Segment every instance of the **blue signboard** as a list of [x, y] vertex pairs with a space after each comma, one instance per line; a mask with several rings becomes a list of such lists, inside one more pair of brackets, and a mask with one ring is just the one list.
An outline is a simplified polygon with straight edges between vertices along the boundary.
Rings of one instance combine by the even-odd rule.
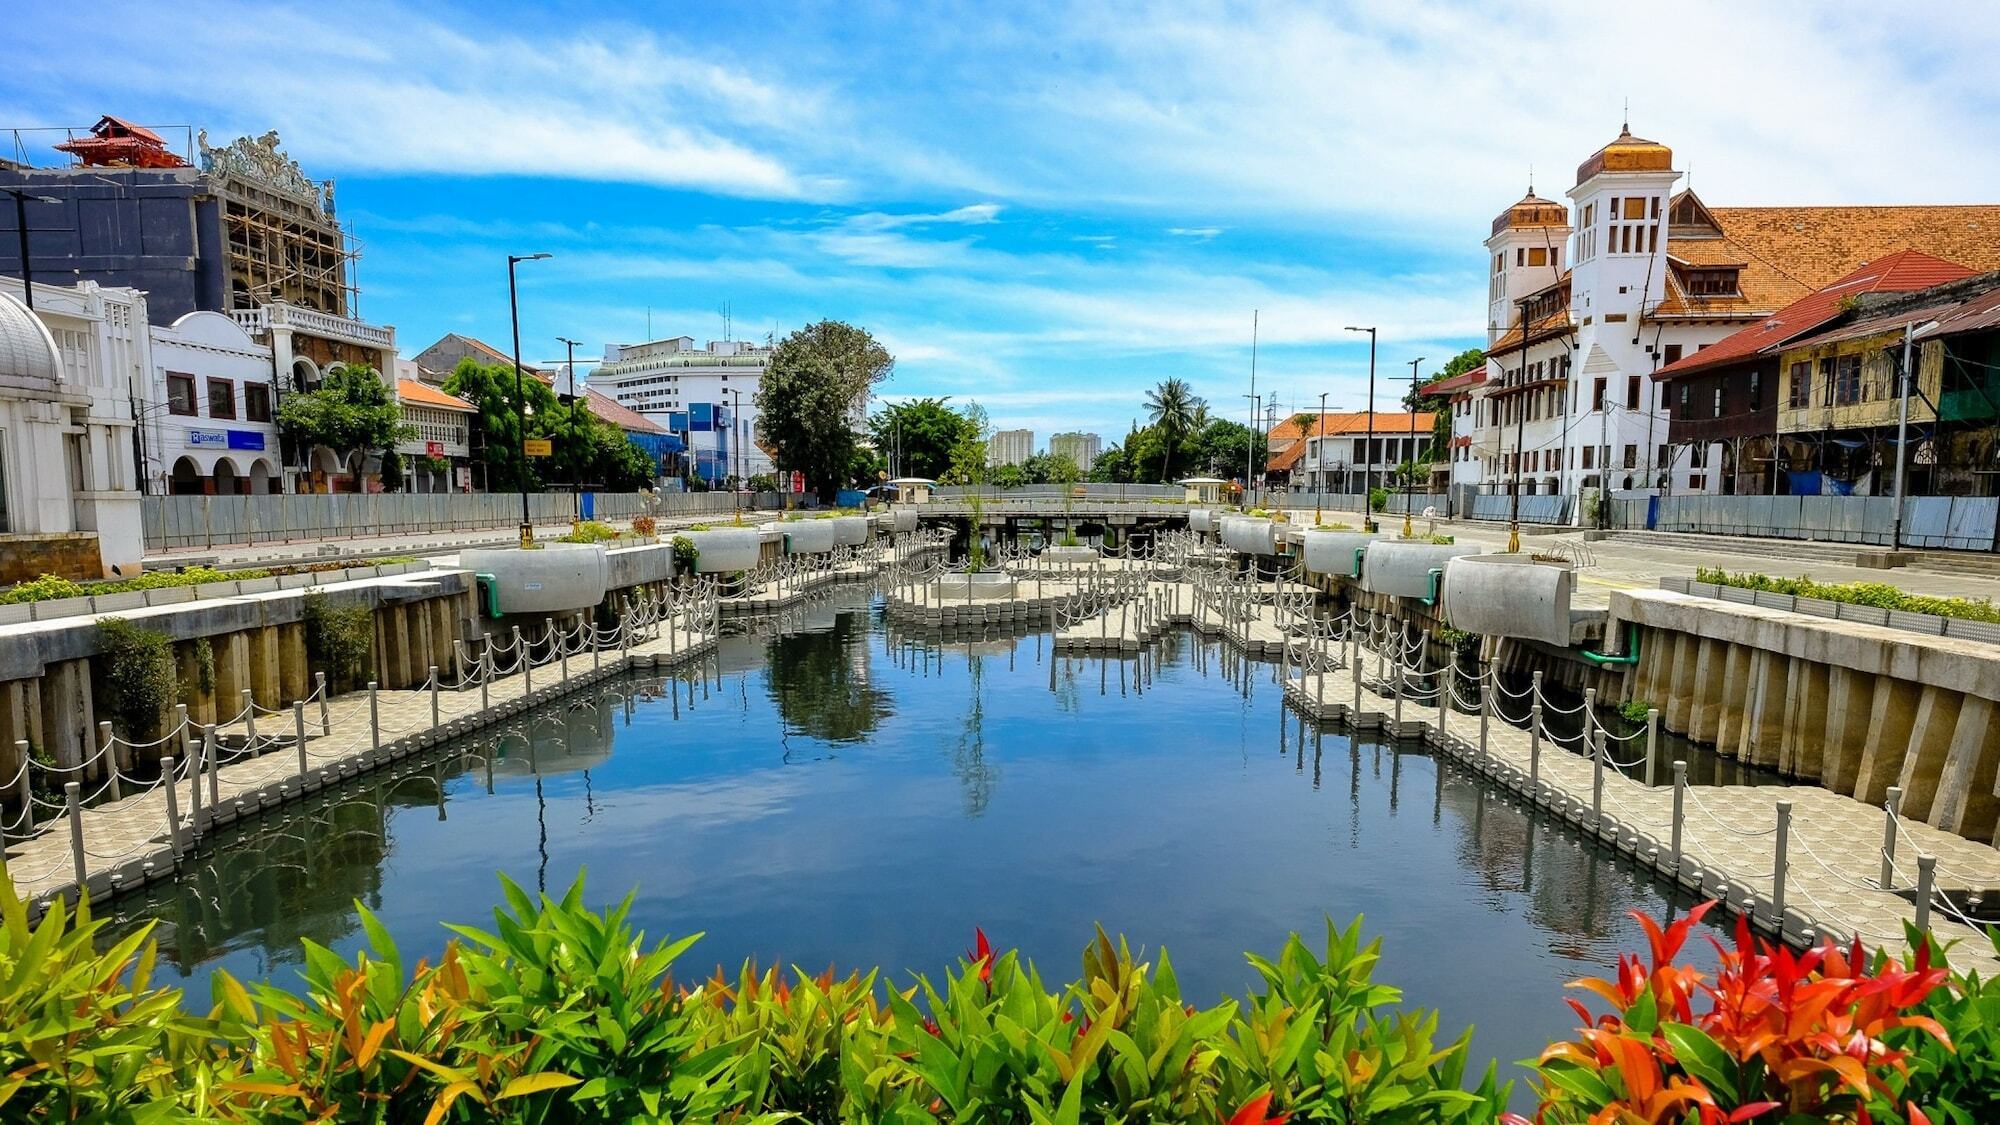
[[228, 435], [223, 431], [191, 429], [186, 432], [187, 446], [195, 448], [228, 448]]
[[689, 431], [690, 424], [689, 413], [685, 411], [673, 411], [668, 414], [667, 428], [672, 431], [684, 434]]
[[714, 429], [713, 409], [710, 403], [691, 403], [690, 408], [690, 430], [697, 432], [706, 432]]
[[231, 430], [227, 432], [227, 446], [233, 450], [261, 451], [265, 449], [265, 436], [262, 432]]

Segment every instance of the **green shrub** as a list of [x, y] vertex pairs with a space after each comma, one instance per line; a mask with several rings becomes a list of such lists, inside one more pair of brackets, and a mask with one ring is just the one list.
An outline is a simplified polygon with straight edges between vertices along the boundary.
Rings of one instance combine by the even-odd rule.
[[0, 603], [15, 604], [84, 596], [87, 591], [83, 584], [54, 575], [44, 574], [35, 579], [17, 584], [0, 595]]
[[1758, 573], [1731, 573], [1718, 568], [1697, 568], [1695, 581], [1706, 584], [1739, 588], [1901, 611], [1988, 622], [2000, 622], [2000, 609], [1991, 600], [1919, 595], [1880, 582], [1820, 583], [1806, 577], [1793, 578], [1775, 577]]
[[372, 608], [365, 603], [344, 608], [332, 607], [324, 593], [310, 590], [305, 596], [302, 617], [308, 661], [312, 667], [326, 673], [330, 691], [350, 690], [366, 680], [372, 654], [374, 625]]
[[106, 712], [114, 719], [120, 732], [129, 739], [148, 740], [156, 734], [163, 713], [174, 703], [178, 688], [171, 637], [162, 632], [141, 628], [124, 619], [112, 617], [98, 621], [98, 648]]
[[1369, 493], [1369, 506], [1371, 511], [1379, 513], [1385, 511], [1389, 495], [1389, 490], [1378, 486], [1371, 489]]
[[671, 541], [671, 547], [676, 573], [694, 573], [698, 565], [699, 551], [693, 540], [684, 535], [675, 535]]
[[593, 520], [579, 522], [568, 534], [558, 537], [557, 542], [589, 544], [617, 540], [621, 536], [617, 530], [604, 523]]
[[1647, 700], [1631, 699], [1623, 702], [1618, 709], [1619, 715], [1628, 722], [1636, 724], [1642, 724], [1646, 722], [1653, 705]]

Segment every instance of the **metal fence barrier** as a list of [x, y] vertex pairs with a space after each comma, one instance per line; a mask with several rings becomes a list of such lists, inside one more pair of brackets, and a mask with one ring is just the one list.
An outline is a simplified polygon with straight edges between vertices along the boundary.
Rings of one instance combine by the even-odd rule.
[[[142, 515], [146, 548], [152, 550], [321, 539], [362, 534], [379, 535], [513, 528], [521, 522], [520, 494], [381, 494], [289, 494], [143, 497]], [[652, 498], [640, 493], [591, 494], [594, 518], [624, 519], [647, 512], [664, 517], [731, 511], [739, 502], [730, 492], [664, 493]], [[575, 509], [575, 500], [567, 493], [532, 493], [528, 495], [530, 519], [539, 524], [565, 523]], [[774, 507], [777, 499], [773, 493], [768, 504], [761, 495], [744, 507]]]
[[[1613, 526], [1623, 528], [1887, 545], [1893, 536], [1895, 503], [1892, 497], [1687, 495], [1613, 499], [1611, 515]], [[1996, 519], [2000, 519], [2000, 497], [1913, 496], [1904, 498], [1902, 544], [1907, 547], [1993, 550]]]

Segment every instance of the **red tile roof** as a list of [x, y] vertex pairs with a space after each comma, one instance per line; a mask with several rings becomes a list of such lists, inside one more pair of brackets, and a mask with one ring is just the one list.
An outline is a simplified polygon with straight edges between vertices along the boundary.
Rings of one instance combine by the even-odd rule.
[[417, 380], [399, 379], [397, 383], [398, 397], [403, 400], [444, 409], [473, 413], [478, 409], [465, 400], [447, 393], [429, 384]]
[[1482, 365], [1446, 379], [1438, 380], [1424, 386], [1423, 390], [1426, 395], [1453, 394], [1483, 383], [1486, 379], [1486, 368]]
[[1830, 284], [1790, 304], [1754, 324], [1655, 372], [1654, 379], [1667, 380], [1750, 358], [1768, 348], [1793, 339], [1838, 317], [1850, 299], [1860, 293], [1913, 291], [1971, 276], [1972, 270], [1915, 249], [1904, 249], [1866, 264]]
[[585, 408], [601, 420], [614, 424], [627, 431], [654, 434], [665, 434], [669, 432], [665, 428], [617, 402], [610, 395], [585, 387]]

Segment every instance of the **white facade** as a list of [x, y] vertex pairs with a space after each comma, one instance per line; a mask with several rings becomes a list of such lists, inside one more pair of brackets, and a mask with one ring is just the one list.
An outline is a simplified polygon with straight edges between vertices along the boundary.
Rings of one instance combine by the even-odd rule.
[[[750, 477], [775, 471], [770, 458], [757, 446], [755, 397], [773, 350], [740, 341], [712, 341], [698, 350], [692, 337], [682, 336], [643, 343], [606, 346], [603, 362], [590, 372], [588, 383], [593, 388], [687, 440], [689, 460], [702, 475]], [[713, 424], [717, 407], [727, 411], [727, 420], [720, 430]]]
[[1329, 492], [1359, 493], [1371, 479], [1375, 487], [1391, 487], [1395, 472], [1403, 464], [1421, 459], [1429, 449], [1435, 432], [1425, 414], [1416, 416], [1414, 434], [1409, 413], [1377, 413], [1370, 431], [1366, 418], [1328, 415], [1328, 435], [1308, 434], [1304, 453], [1293, 470], [1294, 478], [1308, 488]]
[[148, 376], [148, 335], [143, 295], [128, 289], [104, 289], [90, 281], [66, 288], [36, 284], [32, 313], [22, 303], [23, 287], [17, 279], [0, 279], [0, 506], [0, 533], [38, 535], [80, 532], [96, 534], [105, 577], [136, 575], [144, 553], [132, 389], [144, 386]]
[[211, 311], [186, 314], [169, 326], [152, 328], [149, 376], [141, 412], [145, 490], [155, 494], [258, 494], [280, 491], [282, 480], [278, 434], [274, 419], [278, 399], [270, 347], [256, 343], [232, 317]]
[[1669, 208], [1678, 173], [1665, 146], [1634, 137], [1627, 131], [1582, 164], [1567, 207], [1530, 194], [1496, 219], [1486, 244], [1489, 280], [1487, 381], [1470, 394], [1469, 413], [1455, 419], [1455, 434], [1471, 438], [1465, 453], [1454, 455], [1452, 482], [1505, 493], [1518, 478], [1524, 495], [1658, 488], [1687, 491], [1694, 470], [1684, 456], [1676, 465], [1667, 444], [1668, 422], [1660, 387], [1650, 376], [1669, 357], [1691, 352], [1728, 334], [1735, 325], [1655, 318], [1668, 293]]
[[1035, 444], [1034, 431], [1027, 429], [997, 431], [990, 440], [988, 462], [990, 466], [1017, 465], [1023, 464], [1033, 456]]
[[1088, 432], [1066, 432], [1052, 435], [1049, 440], [1049, 451], [1052, 456], [1069, 457], [1083, 472], [1088, 472], [1102, 451], [1102, 441], [1099, 434]]

